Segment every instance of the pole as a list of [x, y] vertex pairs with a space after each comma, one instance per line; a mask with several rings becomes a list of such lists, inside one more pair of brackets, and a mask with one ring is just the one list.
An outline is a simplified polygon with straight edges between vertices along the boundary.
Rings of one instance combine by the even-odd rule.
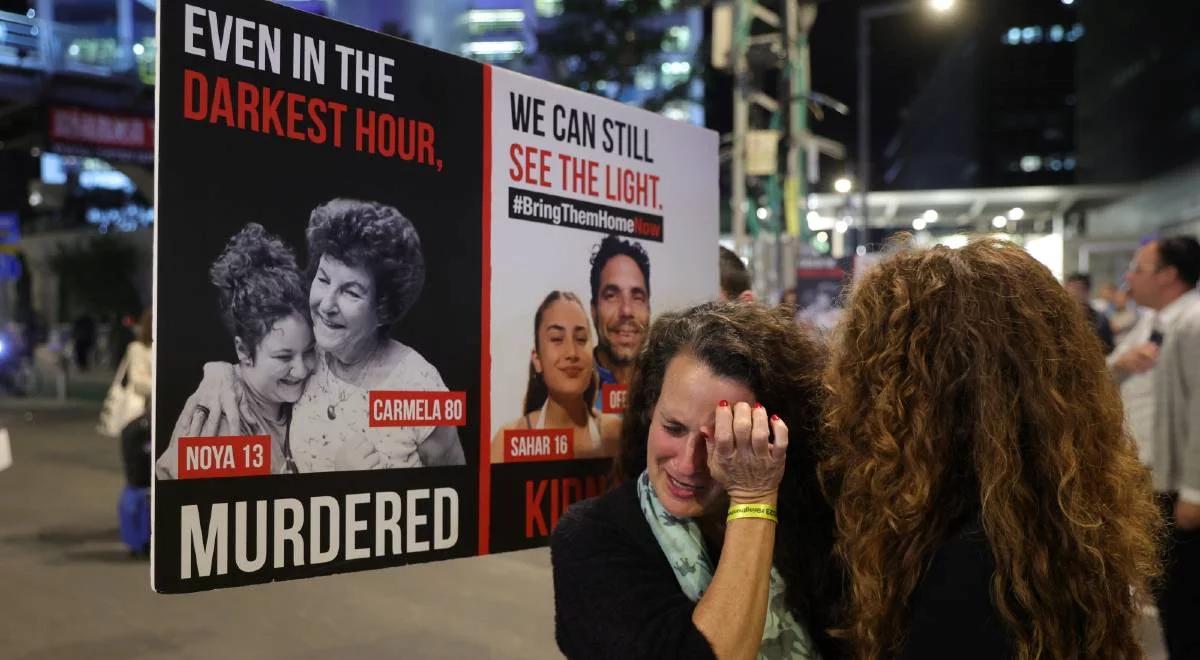
[[[809, 32], [816, 16], [816, 6], [806, 0], [788, 0], [786, 5], [785, 26], [789, 74], [787, 88], [788, 127], [784, 195], [784, 218], [795, 218], [794, 222], [789, 222], [789, 233], [793, 241], [799, 241], [806, 233], [801, 208], [806, 206], [807, 198], [804, 153], [804, 141], [807, 131], [807, 102], [811, 89]], [[779, 270], [779, 286], [781, 290], [789, 289], [788, 267], [795, 259], [783, 259], [783, 245], [780, 243]]]
[[784, 180], [781, 213], [776, 219], [776, 286], [781, 296], [787, 282], [785, 267], [783, 233], [787, 218], [796, 212], [795, 207], [798, 203], [796, 186], [799, 175], [798, 165], [799, 143], [802, 137], [802, 121], [799, 109], [804, 102], [802, 88], [804, 75], [799, 57], [800, 41], [798, 0], [784, 0], [784, 39], [787, 62], [786, 69], [788, 74], [785, 100], [787, 112], [786, 148]]
[[[861, 228], [864, 244], [870, 215], [868, 203], [868, 195], [870, 187], [870, 69], [869, 64], [870, 46], [869, 16], [861, 9], [858, 16], [858, 115], [857, 119], [858, 139], [858, 179], [860, 207]], [[852, 254], [858, 243], [857, 238], [859, 227], [853, 226], [846, 231], [847, 251]]]
[[745, 252], [747, 239], [745, 210], [746, 202], [745, 162], [746, 156], [746, 138], [749, 126], [748, 73], [748, 65], [746, 55], [746, 42], [743, 32], [743, 27], [749, 20], [749, 0], [735, 0], [734, 5], [733, 46], [731, 55], [734, 75], [733, 98], [733, 151], [731, 163], [731, 228], [735, 243], [735, 250], [741, 257]]
[[58, 66], [53, 52], [55, 33], [54, 25], [55, 19], [54, 4], [53, 0], [36, 0], [35, 7], [38, 30], [38, 47], [40, 60], [47, 72], [53, 72]]
[[135, 62], [132, 50], [134, 39], [134, 19], [133, 0], [116, 0], [116, 38], [118, 51], [116, 64], [119, 71], [127, 72], [135, 68]]

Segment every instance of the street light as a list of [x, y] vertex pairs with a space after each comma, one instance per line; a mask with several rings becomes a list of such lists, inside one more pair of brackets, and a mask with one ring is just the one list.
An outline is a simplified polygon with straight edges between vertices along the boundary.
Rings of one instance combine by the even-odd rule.
[[849, 193], [853, 187], [852, 181], [847, 177], [844, 176], [837, 179], [834, 183], [834, 187], [835, 191], [841, 194]]
[[[860, 7], [858, 15], [858, 106], [857, 110], [858, 174], [858, 187], [864, 232], [869, 225], [870, 210], [867, 201], [870, 188], [870, 84], [869, 57], [870, 20], [899, 15], [920, 7], [922, 3], [918, 0], [894, 0], [883, 4]], [[928, 0], [926, 6], [940, 14], [944, 14], [954, 7], [955, 0]]]
[[1008, 221], [1006, 217], [1002, 215], [998, 215], [993, 218], [992, 223], [993, 227], [997, 229], [1002, 229], [1006, 227]]

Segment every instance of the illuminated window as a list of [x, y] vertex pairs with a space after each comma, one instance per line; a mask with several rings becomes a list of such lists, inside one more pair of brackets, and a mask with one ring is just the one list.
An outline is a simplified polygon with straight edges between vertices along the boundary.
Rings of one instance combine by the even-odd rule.
[[666, 52], [682, 52], [688, 50], [691, 43], [691, 29], [687, 26], [672, 26], [667, 29], [663, 41], [663, 50]]
[[555, 17], [559, 15], [563, 12], [563, 4], [562, 0], [535, 0], [535, 9], [538, 16], [543, 17]]
[[139, 77], [144, 84], [151, 85], [155, 84], [155, 65], [157, 49], [156, 44], [156, 39], [153, 37], [144, 37], [142, 41], [134, 46], [134, 50], [138, 73]]
[[524, 43], [520, 41], [481, 41], [479, 42], [469, 42], [462, 47], [462, 55], [470, 57], [475, 57], [485, 61], [494, 62], [502, 62], [507, 61], [524, 52]]
[[71, 60], [83, 64], [101, 66], [110, 66], [116, 63], [117, 57], [117, 41], [113, 38], [79, 38], [72, 41], [68, 47], [67, 52]]
[[469, 34], [476, 35], [498, 31], [520, 29], [523, 25], [525, 17], [523, 9], [481, 9], [466, 11], [466, 20]]
[[686, 122], [691, 122], [699, 116], [697, 104], [693, 101], [683, 100], [674, 100], [665, 104], [661, 112], [663, 116], [674, 120]]
[[683, 61], [668, 61], [661, 64], [662, 83], [663, 87], [668, 88], [673, 87], [688, 80], [691, 72], [691, 66], [689, 62]]
[[658, 79], [657, 72], [654, 68], [646, 66], [641, 66], [636, 69], [634, 77], [635, 86], [639, 89], [645, 91], [653, 90], [657, 85]]

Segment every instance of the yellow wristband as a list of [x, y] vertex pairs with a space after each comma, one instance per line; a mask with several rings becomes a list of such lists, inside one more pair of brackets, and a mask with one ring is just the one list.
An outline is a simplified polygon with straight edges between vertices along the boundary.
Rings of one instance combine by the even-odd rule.
[[736, 504], [730, 506], [728, 511], [727, 522], [741, 518], [755, 518], [768, 520], [778, 523], [777, 510], [775, 506], [767, 504]]

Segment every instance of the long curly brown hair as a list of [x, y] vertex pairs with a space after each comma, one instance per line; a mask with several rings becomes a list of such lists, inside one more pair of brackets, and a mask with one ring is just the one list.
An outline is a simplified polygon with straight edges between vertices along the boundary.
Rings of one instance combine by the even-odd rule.
[[1021, 658], [1142, 658], [1135, 628], [1152, 579], [1159, 574], [1161, 524], [1148, 475], [1124, 429], [1121, 399], [1107, 371], [1100, 345], [1079, 308], [1049, 271], [1016, 244], [995, 240], [979, 240], [959, 249], [893, 247], [894, 253], [863, 275], [848, 298], [824, 377], [828, 400], [824, 420], [829, 444], [821, 464], [822, 482], [835, 501], [838, 553], [849, 580], [841, 630], [858, 658], [891, 657], [904, 647], [909, 600], [927, 564], [954, 525], [975, 516], [981, 523], [996, 563], [990, 594]]
[[787, 585], [786, 599], [796, 619], [806, 625], [824, 656], [837, 656], [838, 643], [827, 635], [832, 608], [840, 599], [840, 581], [832, 570], [833, 515], [817, 481], [817, 450], [822, 404], [821, 376], [826, 350], [816, 335], [794, 325], [789, 312], [750, 302], [705, 303], [683, 311], [663, 314], [651, 325], [646, 343], [638, 355], [624, 414], [620, 454], [614, 464], [617, 480], [636, 478], [646, 467], [649, 430], [668, 366], [673, 357], [686, 353], [702, 362], [716, 375], [744, 383], [767, 410], [778, 415], [788, 426], [789, 442], [785, 470], [779, 490], [779, 526], [776, 538], [774, 564]]

